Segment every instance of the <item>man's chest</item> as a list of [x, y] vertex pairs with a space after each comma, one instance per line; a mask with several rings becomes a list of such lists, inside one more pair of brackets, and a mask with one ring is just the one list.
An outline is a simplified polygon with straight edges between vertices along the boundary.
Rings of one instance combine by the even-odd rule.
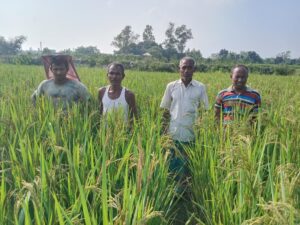
[[77, 93], [76, 89], [72, 88], [68, 86], [61, 86], [55, 85], [57, 86], [50, 86], [45, 89], [45, 95], [46, 95], [53, 98], [71, 99], [73, 99], [77, 94], [75, 93]]

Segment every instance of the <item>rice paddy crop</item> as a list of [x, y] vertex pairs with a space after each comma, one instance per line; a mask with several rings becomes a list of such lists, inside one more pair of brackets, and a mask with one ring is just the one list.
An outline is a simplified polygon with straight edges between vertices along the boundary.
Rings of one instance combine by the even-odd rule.
[[[140, 119], [130, 131], [120, 121], [113, 118], [105, 122], [101, 121], [98, 112], [97, 89], [107, 84], [105, 71], [97, 68], [77, 68], [81, 78], [93, 97], [88, 108], [79, 105], [72, 108], [67, 116], [62, 112], [54, 109], [47, 99], [40, 99], [36, 108], [32, 106], [30, 95], [44, 77], [43, 67], [0, 65], [0, 224], [36, 224], [40, 225], [57, 224], [176, 224], [174, 219], [178, 213], [182, 213], [178, 203], [177, 184], [168, 173], [168, 149], [173, 145], [169, 137], [161, 134], [161, 113], [159, 106], [166, 84], [171, 81], [179, 78], [179, 74], [131, 71], [127, 71], [123, 85], [132, 90], [136, 95]], [[300, 76], [281, 77], [250, 74], [248, 85], [260, 91], [262, 98], [262, 109], [255, 127], [249, 129], [243, 120], [225, 130], [214, 122], [213, 107], [215, 96], [222, 89], [230, 85], [229, 74], [219, 73], [195, 74], [195, 78], [206, 85], [210, 102], [211, 109], [205, 112], [201, 108], [201, 115], [195, 124], [196, 136], [195, 146], [187, 150], [192, 177], [190, 206], [187, 224], [241, 224], [245, 225], [264, 224], [300, 224], [300, 90]]]

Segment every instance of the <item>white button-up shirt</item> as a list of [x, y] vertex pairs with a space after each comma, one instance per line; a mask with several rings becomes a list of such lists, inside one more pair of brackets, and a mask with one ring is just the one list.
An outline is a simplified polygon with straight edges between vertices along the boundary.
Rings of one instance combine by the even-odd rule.
[[205, 109], [208, 109], [209, 105], [205, 86], [201, 83], [195, 80], [193, 80], [189, 83], [187, 87], [184, 84], [181, 79], [169, 83], [166, 88], [164, 95], [161, 102], [160, 107], [169, 110], [171, 116], [169, 129], [169, 133], [172, 137], [173, 140], [184, 142], [194, 141], [194, 135], [193, 126], [198, 115], [198, 109], [200, 105], [200, 102], [203, 102]]

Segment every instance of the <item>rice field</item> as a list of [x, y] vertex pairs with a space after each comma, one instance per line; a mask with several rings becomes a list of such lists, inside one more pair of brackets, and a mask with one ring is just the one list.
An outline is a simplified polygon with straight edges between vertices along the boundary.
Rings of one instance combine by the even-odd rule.
[[[100, 121], [97, 100], [97, 89], [107, 84], [105, 71], [98, 68], [78, 68], [81, 80], [88, 87], [93, 99], [88, 107], [74, 106], [66, 117], [60, 110], [54, 110], [51, 104], [42, 98], [35, 109], [32, 105], [30, 97], [37, 86], [45, 77], [43, 67], [0, 65], [0, 224], [35, 224], [39, 225], [58, 224], [105, 224], [179, 224], [174, 220], [183, 210], [178, 203], [181, 199], [177, 192], [178, 185], [168, 172], [168, 151], [173, 145], [169, 137], [161, 134], [161, 113], [159, 106], [166, 84], [171, 81], [179, 78], [179, 74], [127, 71], [123, 85], [135, 93], [139, 112], [139, 120], [130, 131], [119, 120]], [[236, 224], [253, 225], [267, 224], [290, 225], [300, 224], [300, 76], [281, 77], [249, 74], [248, 85], [260, 91], [262, 98], [262, 111], [259, 115], [256, 128], [248, 128], [244, 120], [225, 129], [215, 124], [213, 110], [214, 99], [218, 91], [230, 85], [229, 74], [219, 73], [196, 73], [194, 78], [205, 84], [207, 88], [211, 109], [205, 112], [201, 109], [201, 115], [195, 124], [196, 136], [195, 146], [187, 150], [192, 178], [187, 224], [232, 225]]]

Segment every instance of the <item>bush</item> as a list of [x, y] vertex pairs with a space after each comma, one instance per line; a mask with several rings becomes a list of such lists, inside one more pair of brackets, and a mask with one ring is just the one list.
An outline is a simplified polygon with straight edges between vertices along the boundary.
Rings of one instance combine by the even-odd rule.
[[196, 70], [200, 72], [208, 72], [209, 68], [207, 65], [203, 64], [200, 64], [196, 66]]
[[291, 68], [287, 66], [280, 66], [275, 68], [275, 73], [279, 75], [285, 76], [294, 74], [295, 73], [295, 69], [293, 68]]

